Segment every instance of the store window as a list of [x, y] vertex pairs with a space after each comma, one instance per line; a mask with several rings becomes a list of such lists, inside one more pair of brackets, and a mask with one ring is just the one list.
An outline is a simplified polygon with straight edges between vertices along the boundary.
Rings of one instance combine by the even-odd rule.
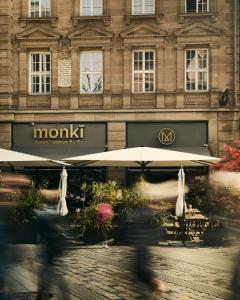
[[29, 8], [30, 6], [30, 14], [29, 12], [30, 17], [50, 17], [51, 15], [51, 0], [30, 0], [29, 3], [30, 3]]
[[208, 91], [208, 50], [206, 49], [187, 49], [185, 53], [185, 91], [188, 92], [203, 92]]
[[51, 91], [51, 53], [47, 52], [42, 53], [44, 52], [39, 53], [35, 52], [34, 53], [30, 53], [30, 64], [29, 68], [30, 72], [29, 89], [30, 94], [38, 95], [45, 94], [49, 94]]
[[103, 15], [103, 0], [80, 0], [80, 15], [83, 16], [99, 16]]
[[80, 92], [84, 94], [101, 94], [103, 91], [103, 55], [102, 51], [82, 51], [80, 55]]
[[155, 78], [155, 52], [153, 51], [146, 50], [142, 51], [134, 51], [133, 54], [133, 82], [132, 87], [133, 93], [149, 93], [154, 92], [155, 86], [154, 87], [155, 83], [154, 84]]
[[145, 15], [154, 14], [155, 12], [155, 0], [132, 0], [132, 14], [135, 15]]
[[201, 13], [210, 11], [209, 10], [209, 1], [207, 0], [185, 0], [185, 11], [188, 12]]

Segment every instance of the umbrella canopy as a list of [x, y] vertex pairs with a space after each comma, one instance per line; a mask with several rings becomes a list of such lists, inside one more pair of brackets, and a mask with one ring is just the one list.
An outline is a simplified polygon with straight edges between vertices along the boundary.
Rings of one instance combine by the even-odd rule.
[[69, 164], [59, 161], [41, 157], [24, 153], [19, 152], [0, 148], [0, 166], [4, 166], [23, 167], [53, 167], [59, 165], [69, 165]]
[[184, 215], [185, 207], [186, 206], [185, 199], [185, 174], [183, 168], [181, 167], [178, 174], [178, 196], [176, 204], [175, 211], [176, 216], [180, 217]]
[[64, 166], [60, 176], [59, 191], [60, 193], [59, 200], [57, 208], [57, 211], [59, 215], [64, 216], [67, 214], [68, 214], [68, 210], [66, 202], [67, 186], [67, 172]]
[[170, 150], [156, 148], [144, 147], [136, 147], [134, 148], [130, 148], [117, 150], [86, 155], [67, 158], [62, 160], [66, 161], [83, 166], [108, 166], [131, 167], [139, 167], [143, 168], [148, 167], [164, 167], [199, 166], [208, 166], [221, 160], [215, 157], [201, 155], [189, 153]]

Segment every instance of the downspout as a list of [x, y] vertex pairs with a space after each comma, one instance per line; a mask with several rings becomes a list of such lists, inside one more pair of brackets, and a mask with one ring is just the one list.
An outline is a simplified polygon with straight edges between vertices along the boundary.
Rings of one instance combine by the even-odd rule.
[[237, 60], [237, 10], [238, 12], [237, 8], [238, 4], [237, 5], [237, 0], [234, 0], [234, 96], [235, 106], [239, 107], [238, 90], [238, 81]]

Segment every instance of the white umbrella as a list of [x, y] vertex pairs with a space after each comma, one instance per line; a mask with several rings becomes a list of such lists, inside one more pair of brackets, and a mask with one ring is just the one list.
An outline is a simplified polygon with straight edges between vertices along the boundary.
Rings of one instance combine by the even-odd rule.
[[186, 211], [185, 194], [185, 174], [183, 168], [181, 167], [178, 174], [178, 196], [176, 204], [175, 211], [176, 216], [181, 217], [183, 216], [185, 211]]
[[170, 150], [157, 148], [143, 147], [137, 147], [131, 148], [117, 150], [98, 153], [67, 158], [63, 160], [83, 166], [105, 166], [134, 167], [140, 167], [143, 169], [146, 167], [177, 167], [186, 166], [190, 167], [201, 166], [209, 166], [213, 163], [219, 162], [221, 160], [219, 158], [208, 156], [177, 151]]
[[68, 210], [66, 201], [67, 185], [67, 172], [64, 166], [60, 176], [59, 191], [60, 193], [59, 200], [57, 208], [57, 211], [59, 215], [64, 216], [67, 214], [68, 214]]
[[41, 157], [24, 153], [19, 152], [0, 148], [0, 166], [24, 167], [31, 167], [29, 166], [36, 167], [52, 167], [60, 165], [70, 165], [63, 162], [46, 158]]

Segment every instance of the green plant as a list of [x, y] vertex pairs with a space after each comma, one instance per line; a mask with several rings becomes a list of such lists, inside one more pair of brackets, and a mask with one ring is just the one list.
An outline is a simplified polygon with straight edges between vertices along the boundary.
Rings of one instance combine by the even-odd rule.
[[231, 188], [222, 186], [215, 187], [211, 185], [207, 179], [199, 182], [193, 183], [191, 190], [187, 197], [187, 203], [190, 204], [199, 209], [204, 213], [210, 216], [216, 215], [219, 216], [227, 216], [236, 214], [239, 210], [239, 201], [240, 195], [239, 191], [237, 191]]
[[42, 209], [43, 205], [43, 202], [44, 198], [40, 191], [34, 187], [30, 188], [32, 189], [22, 191], [18, 191], [14, 193], [11, 194], [11, 196], [12, 200], [16, 201], [17, 206], [16, 207], [16, 219], [23, 223], [28, 223], [33, 221], [34, 217], [34, 213], [33, 209]]
[[83, 233], [94, 230], [100, 230], [98, 229], [105, 230], [111, 230], [112, 228], [111, 222], [107, 222], [106, 224], [102, 225], [99, 224], [97, 217], [97, 205], [95, 204], [93, 204], [88, 207], [85, 208], [80, 211], [77, 219], [77, 223], [79, 227], [79, 231]]
[[164, 210], [157, 210], [159, 211], [154, 211], [152, 215], [151, 222], [151, 224], [158, 225], [162, 225], [168, 222], [172, 216], [168, 211]]
[[117, 192], [118, 186], [116, 182], [114, 181], [109, 181], [105, 183], [99, 182], [94, 182], [92, 185], [91, 192], [93, 200], [95, 204], [104, 202], [105, 203], [109, 203], [113, 205], [115, 205], [118, 199], [117, 198]]

